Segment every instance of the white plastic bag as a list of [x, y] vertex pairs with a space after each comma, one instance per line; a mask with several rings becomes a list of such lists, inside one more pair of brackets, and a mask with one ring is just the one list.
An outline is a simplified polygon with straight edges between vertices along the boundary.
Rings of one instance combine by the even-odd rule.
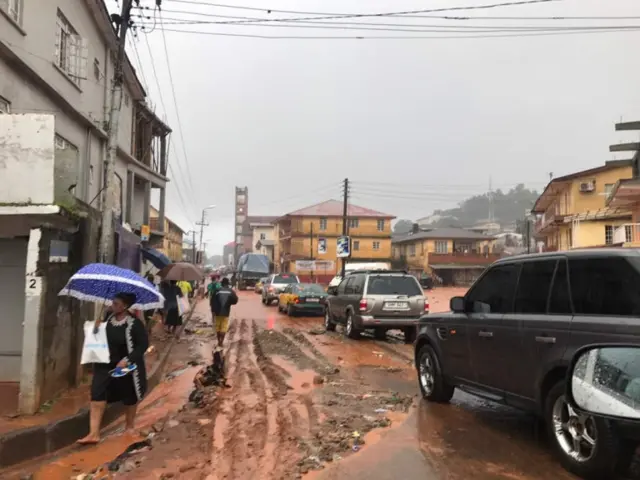
[[177, 296], [177, 300], [179, 315], [183, 315], [189, 312], [190, 308], [190, 304], [188, 299], [187, 298], [183, 296], [184, 297]]
[[81, 364], [98, 363], [110, 364], [110, 356], [107, 338], [106, 328], [107, 324], [103, 322], [99, 325], [97, 333], [94, 333], [95, 323], [94, 321], [87, 321], [84, 325], [84, 333], [85, 335], [81, 359]]

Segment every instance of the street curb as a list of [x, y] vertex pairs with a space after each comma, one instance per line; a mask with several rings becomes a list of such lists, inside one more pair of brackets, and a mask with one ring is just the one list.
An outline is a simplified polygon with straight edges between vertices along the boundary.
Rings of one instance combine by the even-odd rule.
[[[83, 407], [76, 413], [47, 424], [10, 431], [0, 435], [0, 468], [10, 467], [37, 457], [53, 453], [72, 444], [89, 433], [89, 407]], [[147, 380], [147, 395], [159, 384], [163, 376], [163, 371], [173, 347], [190, 321], [195, 310], [197, 301], [193, 301], [192, 307], [177, 336], [173, 338], [161, 354], [160, 358]], [[107, 405], [103, 419], [103, 429], [119, 418], [124, 412], [122, 405], [118, 404]]]

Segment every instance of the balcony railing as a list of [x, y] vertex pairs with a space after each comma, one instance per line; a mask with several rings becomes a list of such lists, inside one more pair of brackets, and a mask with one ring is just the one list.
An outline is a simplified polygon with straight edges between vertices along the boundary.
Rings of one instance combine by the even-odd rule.
[[635, 223], [631, 224], [626, 224], [622, 225], [615, 229], [613, 235], [612, 244], [636, 243], [640, 243], [640, 223]]
[[501, 254], [489, 253], [485, 254], [481, 253], [467, 253], [454, 252], [450, 253], [429, 253], [429, 264], [448, 264], [471, 265], [488, 265], [501, 258]]

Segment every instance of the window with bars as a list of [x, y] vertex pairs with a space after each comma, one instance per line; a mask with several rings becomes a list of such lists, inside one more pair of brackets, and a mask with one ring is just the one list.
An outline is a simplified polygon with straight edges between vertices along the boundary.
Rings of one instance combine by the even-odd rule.
[[58, 9], [56, 23], [56, 36], [55, 43], [54, 62], [61, 70], [65, 72], [72, 81], [78, 85], [80, 84], [80, 80], [86, 78], [87, 42], [77, 32], [61, 11]]
[[381, 219], [377, 221], [377, 230], [380, 231], [384, 231], [385, 229], [385, 220], [383, 219]]
[[376, 251], [380, 250], [380, 242], [378, 241], [374, 241], [373, 244], [373, 250]]
[[413, 244], [409, 246], [409, 255], [413, 257], [414, 256], [416, 255], [416, 246], [417, 245]]
[[349, 221], [348, 226], [349, 224], [349, 228], [358, 228], [359, 226], [359, 219], [357, 218], [350, 218]]
[[6, 12], [9, 17], [19, 25], [23, 25], [22, 24], [23, 0], [0, 0], [0, 9]]
[[319, 229], [322, 230], [327, 230], [327, 218], [320, 218], [319, 223]]
[[353, 243], [353, 250], [355, 251], [359, 251], [360, 247], [360, 241], [358, 240], [354, 240]]
[[633, 230], [634, 226], [630, 225], [625, 225], [625, 242], [633, 242], [634, 240], [634, 234]]
[[448, 253], [448, 242], [445, 240], [436, 240], [435, 243], [435, 253], [444, 254], [444, 253]]
[[611, 225], [605, 225], [605, 244], [610, 246], [613, 242], [614, 227]]
[[10, 102], [2, 97], [0, 97], [0, 114], [7, 114], [11, 113]]

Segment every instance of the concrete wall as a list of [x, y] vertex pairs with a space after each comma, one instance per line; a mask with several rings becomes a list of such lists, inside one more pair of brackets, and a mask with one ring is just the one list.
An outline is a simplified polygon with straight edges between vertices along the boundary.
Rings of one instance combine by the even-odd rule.
[[[113, 75], [113, 64], [107, 46], [89, 7], [97, 8], [100, 3], [86, 0], [23, 1], [22, 25], [17, 26], [4, 15], [0, 15], [0, 42], [16, 56], [84, 116], [85, 121], [64, 107], [49, 92], [45, 92], [33, 76], [9, 62], [0, 53], [0, 96], [10, 102], [11, 113], [45, 113], [56, 114], [55, 133], [76, 147], [79, 153], [76, 175], [78, 179], [75, 195], [87, 203], [93, 200], [100, 190], [103, 183], [103, 161], [105, 157], [105, 136], [92, 128], [91, 124], [103, 129], [106, 120], [110, 96], [107, 80]], [[54, 56], [56, 45], [56, 23], [58, 8], [86, 43], [86, 53], [82, 56], [86, 59], [85, 78], [76, 83], [63, 71], [55, 65]], [[143, 98], [134, 98], [128, 83], [125, 87], [125, 94], [129, 98], [128, 105], [124, 102], [119, 125], [119, 144], [124, 151], [131, 152], [134, 102]], [[126, 169], [127, 161], [123, 158], [117, 158], [120, 169]], [[101, 199], [97, 198], [92, 205], [97, 206]]]
[[0, 190], [0, 203], [11, 204], [52, 204], [54, 200], [54, 117], [50, 115], [0, 115], [0, 176], [3, 186]]

